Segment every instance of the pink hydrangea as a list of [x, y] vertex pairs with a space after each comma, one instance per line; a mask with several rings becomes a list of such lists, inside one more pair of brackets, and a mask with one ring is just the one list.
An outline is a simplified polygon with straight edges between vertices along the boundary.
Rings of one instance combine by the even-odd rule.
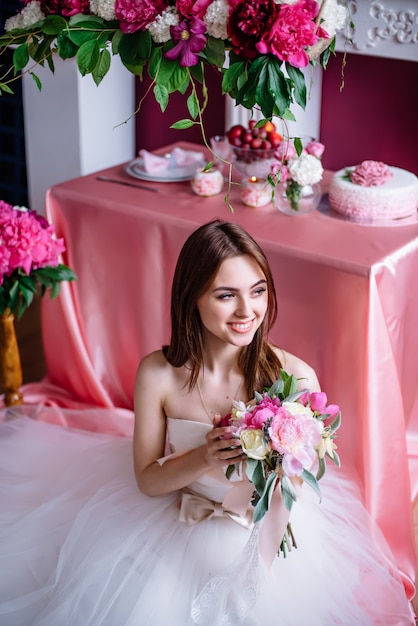
[[55, 239], [54, 234], [54, 227], [47, 222], [42, 216], [38, 216], [34, 211], [18, 210], [5, 203], [0, 203], [0, 234], [1, 250], [0, 263], [2, 271], [2, 276], [11, 274], [14, 270], [21, 268], [27, 274], [36, 269], [48, 266], [57, 266], [59, 262], [59, 256], [65, 249], [63, 239]]
[[288, 62], [293, 66], [299, 68], [307, 67], [309, 59], [305, 49], [313, 45], [322, 37], [327, 37], [327, 33], [314, 22], [319, 10], [319, 4], [314, 0], [300, 0], [295, 5], [280, 4], [277, 16], [269, 31], [264, 34], [261, 41], [256, 45], [257, 51], [263, 54], [271, 53], [281, 60]]
[[161, 14], [168, 7], [168, 0], [116, 0], [115, 5], [115, 15], [117, 20], [119, 20], [122, 32], [127, 33], [132, 33], [138, 30], [144, 30], [150, 24], [154, 22], [157, 16]]

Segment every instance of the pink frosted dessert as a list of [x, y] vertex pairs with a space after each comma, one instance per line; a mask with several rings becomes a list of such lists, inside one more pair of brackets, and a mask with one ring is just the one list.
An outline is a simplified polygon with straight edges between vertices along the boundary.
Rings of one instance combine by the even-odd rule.
[[356, 220], [388, 220], [399, 219], [414, 215], [418, 206], [418, 178], [412, 173], [396, 167], [388, 166], [380, 161], [364, 161], [358, 166], [345, 168], [335, 173], [331, 181], [329, 193], [330, 206], [338, 213]]

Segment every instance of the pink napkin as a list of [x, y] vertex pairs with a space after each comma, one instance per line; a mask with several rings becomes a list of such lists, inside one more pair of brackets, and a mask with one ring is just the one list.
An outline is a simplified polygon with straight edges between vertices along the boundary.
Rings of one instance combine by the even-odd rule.
[[146, 172], [154, 175], [170, 169], [177, 168], [188, 167], [204, 161], [204, 153], [191, 150], [186, 150], [176, 147], [169, 155], [161, 156], [154, 154], [144, 149], [139, 150], [139, 154], [143, 160], [143, 167]]

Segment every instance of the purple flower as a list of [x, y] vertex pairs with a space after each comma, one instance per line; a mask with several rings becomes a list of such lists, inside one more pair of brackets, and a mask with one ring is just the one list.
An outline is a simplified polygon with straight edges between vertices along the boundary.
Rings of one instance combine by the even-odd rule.
[[165, 57], [171, 60], [175, 60], [180, 58], [179, 64], [183, 67], [189, 67], [198, 64], [198, 53], [202, 51], [206, 44], [206, 37], [204, 33], [206, 32], [206, 26], [203, 21], [195, 17], [189, 23], [184, 19], [176, 26], [171, 26], [170, 31], [173, 42], [177, 45], [165, 53]]

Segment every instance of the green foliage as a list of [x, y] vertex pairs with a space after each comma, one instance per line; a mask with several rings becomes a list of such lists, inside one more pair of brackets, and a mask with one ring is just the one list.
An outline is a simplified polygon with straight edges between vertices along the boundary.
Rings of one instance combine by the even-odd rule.
[[3, 276], [3, 282], [0, 287], [0, 314], [2, 314], [8, 309], [20, 319], [25, 311], [32, 303], [35, 293], [39, 290], [41, 298], [48, 292], [52, 299], [59, 295], [62, 281], [72, 281], [78, 279], [73, 271], [65, 265], [61, 264], [55, 267], [50, 266], [33, 270], [28, 276], [21, 268], [17, 269], [9, 276]]

